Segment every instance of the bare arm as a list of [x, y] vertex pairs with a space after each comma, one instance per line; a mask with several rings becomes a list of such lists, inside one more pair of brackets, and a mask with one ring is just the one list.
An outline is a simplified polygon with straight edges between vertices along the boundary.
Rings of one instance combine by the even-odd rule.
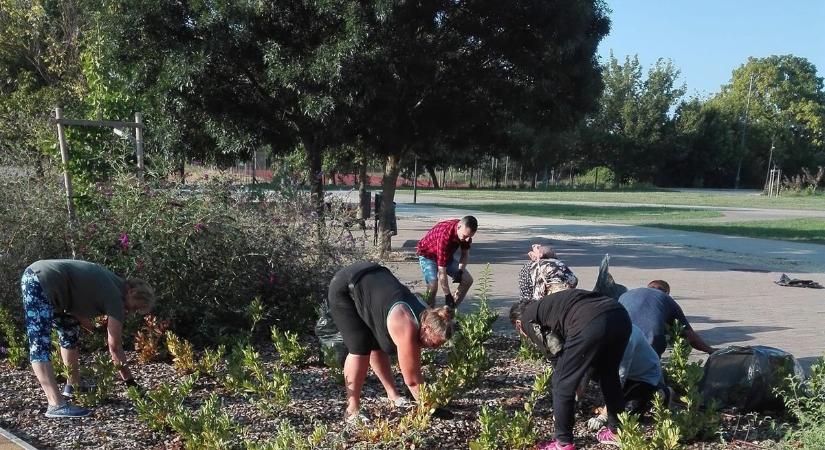
[[689, 343], [694, 349], [707, 353], [713, 353], [716, 349], [708, 345], [694, 330], [690, 329], [685, 329], [682, 334], [687, 339]]
[[419, 387], [423, 382], [423, 376], [421, 372], [421, 349], [419, 339], [419, 330], [414, 324], [411, 313], [405, 307], [399, 306], [392, 311], [388, 320], [388, 330], [393, 341], [396, 345], [399, 364], [404, 381], [416, 401], [419, 399]]
[[107, 337], [108, 347], [112, 361], [118, 369], [121, 379], [126, 380], [132, 379], [132, 374], [126, 365], [126, 356], [122, 346], [122, 338], [123, 324], [117, 319], [109, 316], [107, 330]]
[[449, 282], [449, 277], [446, 271], [446, 267], [438, 266], [438, 285], [444, 294], [445, 296], [451, 294]]
[[460, 257], [458, 266], [459, 270], [464, 270], [468, 262], [469, 258], [469, 248], [461, 248], [461, 255]]

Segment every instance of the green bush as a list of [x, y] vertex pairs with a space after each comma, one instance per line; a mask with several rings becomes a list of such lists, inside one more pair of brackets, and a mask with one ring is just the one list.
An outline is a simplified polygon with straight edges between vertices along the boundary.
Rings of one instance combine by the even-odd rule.
[[815, 362], [811, 367], [810, 375], [807, 380], [799, 376], [790, 376], [786, 387], [779, 392], [783, 399], [787, 409], [799, 423], [782, 440], [786, 448], [825, 448], [825, 423], [823, 419], [825, 415], [825, 355]]
[[582, 175], [574, 176], [574, 183], [577, 187], [587, 189], [611, 189], [615, 184], [615, 174], [610, 168], [602, 166], [592, 168]]
[[364, 245], [342, 233], [335, 217], [344, 209], [333, 201], [328, 213], [330, 225], [322, 226], [307, 193], [286, 186], [276, 193], [251, 193], [220, 180], [192, 188], [160, 183], [143, 184], [128, 176], [119, 176], [89, 192], [77, 208], [77, 221], [71, 228], [66, 222], [65, 199], [56, 178], [0, 180], [0, 183], [0, 273], [0, 302], [20, 318], [19, 280], [23, 269], [37, 259], [71, 257], [73, 247], [78, 258], [100, 263], [121, 275], [144, 278], [153, 285], [159, 297], [157, 315], [171, 319], [171, 326], [177, 334], [199, 346], [213, 343], [216, 336], [228, 336], [247, 327], [247, 307], [251, 299], [259, 297], [274, 322], [287, 324], [294, 329], [308, 329], [314, 318], [316, 301], [324, 295], [329, 280], [336, 270], [352, 261], [364, 258]]
[[274, 325], [271, 329], [272, 340], [282, 362], [287, 366], [296, 367], [306, 364], [310, 354], [310, 351], [308, 347], [300, 344], [297, 333], [288, 331], [282, 332]]

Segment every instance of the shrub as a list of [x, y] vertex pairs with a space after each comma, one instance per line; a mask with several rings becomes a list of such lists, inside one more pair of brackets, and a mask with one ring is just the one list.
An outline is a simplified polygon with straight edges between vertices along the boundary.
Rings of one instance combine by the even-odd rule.
[[520, 341], [520, 345], [517, 354], [517, 360], [528, 362], [529, 361], [544, 361], [544, 357], [540, 350], [534, 345], [527, 341], [525, 338], [521, 337]]
[[212, 394], [201, 406], [198, 410], [193, 413], [185, 409], [179, 411], [168, 418], [168, 423], [171, 428], [182, 436], [184, 441], [184, 448], [188, 450], [222, 450], [236, 447], [238, 439], [238, 427], [225, 411], [221, 410], [217, 395]]
[[171, 331], [167, 331], [165, 335], [168, 350], [173, 360], [173, 365], [176, 371], [180, 375], [186, 375], [194, 373], [197, 368], [194, 355], [194, 350], [192, 344], [186, 340], [180, 338]]
[[168, 422], [170, 417], [178, 414], [183, 408], [183, 402], [191, 391], [198, 376], [186, 376], [177, 384], [163, 383], [156, 388], [143, 393], [137, 388], [131, 387], [127, 390], [127, 394], [132, 401], [137, 411], [139, 419], [146, 423], [149, 428], [155, 430], [163, 430], [168, 427]]
[[825, 424], [822, 419], [825, 415], [825, 354], [811, 366], [810, 375], [807, 380], [800, 376], [789, 376], [787, 386], [779, 392], [783, 399], [787, 409], [798, 422], [797, 426], [784, 437], [783, 444], [788, 448], [825, 448]]
[[28, 350], [26, 346], [26, 338], [15, 322], [12, 316], [4, 307], [0, 306], [0, 329], [5, 347], [5, 353], [10, 366], [14, 368], [21, 368], [28, 360]]
[[654, 399], [653, 408], [654, 414], [654, 429], [652, 437], [648, 437], [640, 423], [638, 416], [627, 412], [619, 413], [619, 419], [621, 426], [618, 433], [619, 442], [622, 448], [638, 450], [675, 450], [680, 448], [680, 429], [673, 419], [672, 412], [664, 407], [661, 394], [657, 393]]
[[264, 412], [272, 413], [289, 404], [290, 400], [291, 378], [288, 373], [275, 367], [269, 373], [265, 368], [261, 360], [260, 355], [249, 343], [245, 345], [236, 345], [230, 353], [227, 359], [227, 370], [224, 380], [224, 387], [236, 393], [252, 397], [254, 404]]
[[297, 333], [287, 331], [281, 332], [274, 325], [271, 329], [272, 340], [282, 362], [288, 366], [295, 367], [306, 364], [310, 353], [309, 347], [299, 344]]
[[573, 181], [577, 187], [587, 189], [608, 189], [614, 186], [615, 182], [615, 174], [610, 168], [602, 166], [589, 169], [585, 174], [576, 176]]
[[212, 377], [217, 377], [220, 364], [223, 361], [226, 349], [225, 345], [221, 345], [214, 349], [205, 349], [197, 366], [200, 374]]
[[143, 363], [147, 363], [155, 361], [162, 357], [161, 353], [160, 342], [169, 327], [169, 322], [159, 320], [158, 316], [150, 315], [144, 316], [144, 326], [137, 331], [135, 338], [135, 349], [137, 352], [138, 360]]
[[523, 411], [517, 411], [511, 418], [501, 406], [493, 410], [483, 405], [479, 417], [481, 431], [480, 436], [469, 444], [470, 450], [490, 450], [499, 448], [508, 449], [521, 449], [533, 447], [537, 437], [533, 425], [533, 414], [536, 403], [540, 398], [547, 393], [549, 383], [552, 376], [552, 369], [548, 368], [536, 378], [528, 400], [524, 404]]
[[[112, 182], [97, 185], [77, 207], [77, 220], [72, 227], [66, 223], [65, 201], [57, 178], [0, 180], [0, 265], [0, 303], [19, 298], [19, 279], [24, 267], [38, 259], [72, 257], [72, 244], [78, 258], [100, 263], [122, 276], [137, 276], [150, 282], [159, 296], [156, 314], [169, 319], [177, 334], [199, 346], [212, 344], [216, 336], [225, 336], [246, 328], [248, 299], [259, 297], [274, 321], [293, 324], [295, 328], [309, 327], [313, 319], [316, 303], [302, 299], [321, 299], [329, 280], [338, 268], [354, 260], [364, 259], [364, 246], [357, 241], [339, 241], [340, 227], [320, 223], [308, 194], [289, 186], [282, 186], [278, 192], [265, 194], [249, 192], [218, 179], [192, 188], [158, 182], [142, 183], [129, 176], [115, 176]], [[333, 224], [343, 208], [337, 200], [331, 198], [328, 216]]]
[[80, 374], [83, 379], [91, 381], [94, 388], [84, 392], [78, 389], [75, 394], [76, 399], [81, 405], [88, 406], [96, 406], [102, 404], [111, 393], [115, 385], [118, 368], [112, 361], [108, 353], [102, 352], [98, 352], [93, 357], [89, 365], [80, 369]]

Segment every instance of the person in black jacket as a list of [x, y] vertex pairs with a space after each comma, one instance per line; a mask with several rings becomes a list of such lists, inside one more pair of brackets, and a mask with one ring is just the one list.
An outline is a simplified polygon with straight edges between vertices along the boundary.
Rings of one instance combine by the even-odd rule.
[[619, 373], [619, 367], [633, 327], [627, 312], [615, 299], [593, 292], [572, 288], [570, 280], [576, 279], [568, 268], [549, 259], [534, 261], [531, 272], [536, 289], [544, 289], [545, 295], [541, 300], [518, 303], [511, 308], [510, 319], [517, 331], [542, 350], [555, 366], [551, 381], [555, 427], [555, 441], [538, 445], [539, 450], [574, 450], [573, 440], [575, 395], [576, 389], [589, 369], [600, 385], [606, 404], [608, 415], [607, 426], [598, 431], [597, 438], [603, 444], [617, 444], [615, 433], [618, 423], [617, 414], [625, 408]]
[[375, 263], [366, 261], [353, 264], [338, 271], [330, 283], [328, 297], [331, 317], [341, 334], [348, 352], [343, 369], [347, 394], [347, 407], [344, 420], [351, 422], [365, 419], [360, 413], [360, 396], [368, 367], [372, 368], [386, 390], [389, 400], [399, 407], [405, 400], [396, 390], [390, 366], [389, 354], [397, 354], [399, 365], [404, 381], [414, 398], [418, 401], [420, 384], [424, 381], [421, 371], [421, 349], [442, 346], [452, 335], [452, 310], [447, 307], [431, 309], [417, 297], [386, 268]]

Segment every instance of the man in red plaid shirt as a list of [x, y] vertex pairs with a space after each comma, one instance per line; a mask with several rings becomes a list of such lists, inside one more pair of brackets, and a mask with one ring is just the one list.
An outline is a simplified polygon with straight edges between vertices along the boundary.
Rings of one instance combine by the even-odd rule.
[[[466, 216], [461, 219], [446, 220], [438, 223], [418, 242], [417, 253], [425, 282], [428, 290], [427, 301], [432, 307], [435, 303], [435, 298], [440, 287], [445, 296], [445, 305], [454, 308], [461, 302], [472, 285], [474, 279], [466, 269], [472, 238], [477, 231], [478, 225], [477, 219], [472, 216]], [[453, 277], [453, 282], [459, 284], [454, 296], [450, 290], [448, 276]], [[455, 261], [453, 255], [460, 246], [461, 254], [459, 261]]]

